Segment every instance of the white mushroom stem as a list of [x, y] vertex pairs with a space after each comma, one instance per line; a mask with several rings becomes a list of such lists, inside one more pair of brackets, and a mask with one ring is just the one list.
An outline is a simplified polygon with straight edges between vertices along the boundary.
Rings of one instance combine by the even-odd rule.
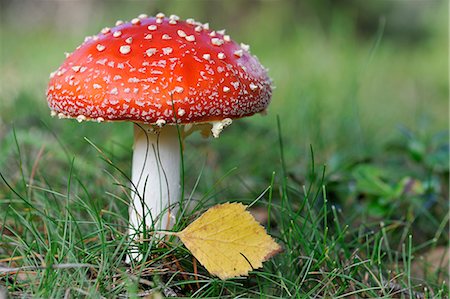
[[136, 239], [141, 237], [144, 230], [144, 223], [146, 229], [164, 230], [172, 227], [174, 223], [174, 213], [171, 209], [179, 199], [180, 195], [180, 145], [176, 126], [166, 126], [160, 129], [150, 125], [140, 124], [134, 124], [134, 146], [132, 168], [132, 197], [133, 201], [129, 209], [130, 233]]
[[[157, 123], [160, 127], [152, 125], [134, 124], [134, 144], [132, 168], [132, 203], [129, 208], [129, 220], [130, 224], [129, 235], [135, 240], [145, 237], [142, 233], [146, 230], [154, 230], [158, 231], [171, 229], [175, 222], [176, 204], [180, 198], [180, 167], [181, 151], [177, 127], [173, 125], [163, 126], [165, 122]], [[231, 124], [232, 119], [226, 118], [220, 121], [214, 121], [204, 127], [211, 130], [203, 135], [207, 136], [211, 133], [217, 139], [223, 129]], [[126, 263], [141, 256], [136, 249], [127, 258]], [[191, 133], [194, 129], [188, 124], [182, 134], [183, 138]], [[196, 128], [202, 130], [202, 125], [197, 125]]]

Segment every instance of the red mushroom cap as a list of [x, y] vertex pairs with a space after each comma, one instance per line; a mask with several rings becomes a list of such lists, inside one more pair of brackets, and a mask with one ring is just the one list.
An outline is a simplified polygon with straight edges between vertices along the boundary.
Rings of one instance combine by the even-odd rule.
[[250, 54], [246, 45], [239, 45], [223, 32], [210, 31], [207, 24], [202, 24], [190, 19], [182, 21], [175, 16], [166, 19], [161, 13], [155, 17], [142, 16], [127, 23], [118, 22], [116, 27], [103, 29], [99, 35], [86, 38], [85, 42], [69, 55], [57, 71], [52, 73], [47, 92], [48, 103], [53, 113], [63, 117], [79, 118], [77, 120], [130, 120], [140, 122], [161, 124], [207, 122], [221, 120], [227, 118], [238, 118], [264, 111], [270, 102], [271, 94], [271, 82], [266, 71], [256, 58]]

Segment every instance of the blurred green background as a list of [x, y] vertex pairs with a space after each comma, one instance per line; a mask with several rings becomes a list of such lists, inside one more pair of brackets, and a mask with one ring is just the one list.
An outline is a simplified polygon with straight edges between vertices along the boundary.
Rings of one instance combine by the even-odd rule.
[[328, 173], [338, 170], [351, 161], [363, 161], [400, 140], [408, 133], [430, 139], [448, 129], [448, 72], [447, 25], [448, 5], [446, 1], [341, 1], [333, 0], [311, 1], [243, 1], [45, 1], [1, 0], [0, 121], [0, 169], [17, 175], [17, 153], [12, 136], [14, 127], [19, 140], [26, 169], [31, 169], [39, 151], [43, 151], [40, 171], [60, 173], [61, 167], [55, 161], [75, 158], [76, 166], [88, 176], [97, 177], [103, 162], [84, 136], [96, 144], [127, 173], [131, 165], [132, 125], [126, 123], [104, 124], [84, 123], [50, 118], [45, 96], [45, 91], [49, 73], [57, 68], [64, 59], [64, 52], [71, 52], [85, 37], [96, 33], [105, 26], [114, 26], [116, 19], [129, 20], [141, 13], [153, 15], [160, 11], [209, 23], [212, 29], [226, 29], [234, 40], [250, 44], [252, 53], [267, 67], [276, 87], [268, 115], [264, 117], [258, 115], [236, 122], [226, 130], [218, 140], [205, 140], [198, 136], [191, 136], [186, 144], [187, 181], [193, 183], [204, 165], [211, 183], [235, 167], [236, 178], [242, 175], [250, 182], [267, 181], [273, 170], [278, 170], [279, 153], [276, 116], [280, 117], [288, 169], [302, 173], [310, 161], [310, 145], [314, 150], [316, 163], [328, 165]]
[[[209, 23], [212, 29], [225, 29], [235, 41], [250, 44], [252, 53], [267, 67], [276, 87], [268, 113], [236, 121], [222, 133], [219, 139], [204, 139], [197, 133], [188, 137], [185, 144], [185, 195], [199, 205], [194, 214], [213, 203], [238, 200], [246, 204], [254, 202], [265, 211], [267, 226], [285, 248], [285, 252], [275, 259], [277, 274], [254, 285], [243, 284], [235, 294], [257, 288], [267, 283], [270, 290], [278, 275], [290, 283], [295, 290], [320, 296], [317, 286], [329, 287], [334, 297], [337, 289], [358, 297], [352, 286], [376, 291], [376, 286], [392, 289], [391, 281], [410, 291], [411, 278], [420, 278], [416, 286], [448, 294], [447, 261], [443, 252], [448, 252], [449, 145], [448, 0], [316, 0], [304, 1], [276, 0], [81, 1], [0, 0], [0, 244], [0, 258], [18, 260], [17, 265], [42, 265], [34, 256], [46, 256], [46, 262], [67, 260], [101, 265], [102, 272], [86, 287], [93, 292], [122, 293], [123, 289], [109, 290], [116, 282], [114, 266], [103, 266], [106, 246], [114, 251], [111, 263], [122, 268], [116, 254], [125, 246], [121, 234], [105, 242], [102, 235], [127, 230], [129, 184], [126, 175], [130, 174], [133, 136], [132, 124], [122, 122], [101, 124], [51, 118], [45, 95], [48, 77], [65, 59], [64, 52], [72, 52], [85, 38], [115, 24], [116, 20], [129, 20], [143, 13], [150, 15], [162, 12]], [[43, 298], [63, 292], [65, 287], [85, 286], [86, 274], [80, 269], [75, 276], [73, 271], [49, 272], [26, 282], [14, 282], [7, 276], [1, 283], [22, 295], [21, 289]], [[79, 238], [101, 235], [99, 240], [79, 252]], [[434, 268], [414, 266], [415, 262], [428, 264], [427, 259], [416, 258], [418, 254], [438, 256], [439, 261], [430, 263]], [[286, 168], [282, 167], [277, 117], [280, 121]], [[411, 252], [406, 259], [405, 247], [413, 251], [412, 276], [405, 261], [411, 262]], [[39, 247], [34, 239], [53, 240], [50, 251], [44, 241]], [[72, 218], [74, 234], [65, 233]], [[281, 295], [288, 288], [280, 278]], [[311, 147], [314, 153], [315, 168], [311, 167]], [[312, 285], [297, 289], [305, 279]], [[323, 182], [321, 176], [323, 164], [327, 167]], [[50, 216], [60, 221], [55, 225], [49, 222]], [[374, 281], [367, 281], [368, 271], [374, 276]], [[339, 223], [350, 232], [343, 234]], [[328, 276], [315, 276], [323, 271]]]

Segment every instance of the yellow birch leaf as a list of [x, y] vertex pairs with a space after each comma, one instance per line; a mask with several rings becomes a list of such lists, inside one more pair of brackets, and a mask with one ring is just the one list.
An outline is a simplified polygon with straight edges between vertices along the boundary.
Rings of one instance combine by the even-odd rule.
[[226, 203], [212, 207], [182, 231], [176, 234], [202, 265], [212, 274], [217, 276], [221, 279], [225, 279], [244, 275], [246, 276], [250, 270], [262, 267], [262, 262], [268, 259], [277, 253], [281, 251], [281, 247], [267, 234], [265, 230], [253, 217], [246, 209], [246, 206], [239, 203]]

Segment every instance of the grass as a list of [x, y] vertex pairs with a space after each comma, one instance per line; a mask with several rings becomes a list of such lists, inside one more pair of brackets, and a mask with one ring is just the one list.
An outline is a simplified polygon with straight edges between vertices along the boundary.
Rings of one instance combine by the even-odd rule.
[[132, 136], [130, 124], [94, 124], [49, 119], [44, 94], [48, 75], [63, 59], [63, 52], [74, 48], [83, 38], [119, 18], [130, 19], [146, 9], [151, 14], [156, 7], [136, 1], [108, 10], [101, 10], [78, 31], [60, 32], [39, 23], [35, 26], [3, 21], [0, 31], [2, 39], [0, 109], [0, 288], [6, 288], [12, 296], [45, 298], [74, 297], [128, 297], [157, 294], [199, 297], [324, 298], [364, 297], [401, 298], [448, 298], [448, 114], [448, 89], [445, 36], [446, 4], [427, 4], [420, 15], [426, 22], [421, 27], [427, 34], [418, 41], [403, 39], [407, 33], [396, 34], [392, 27], [396, 20], [384, 13], [385, 21], [375, 20], [372, 30], [361, 34], [354, 10], [343, 6], [331, 11], [321, 9], [320, 5], [306, 4], [299, 8], [292, 4], [267, 1], [243, 15], [240, 6], [221, 7], [220, 1], [213, 4], [222, 13], [214, 18], [207, 5], [165, 1], [154, 4], [161, 10], [209, 21], [214, 28], [226, 27], [237, 41], [247, 41], [263, 63], [268, 67], [277, 87], [268, 116], [237, 121], [216, 140], [205, 140], [196, 135], [186, 141], [184, 161], [185, 198], [195, 204], [181, 207], [183, 215], [177, 229], [181, 229], [212, 205], [226, 201], [255, 202], [251, 211], [263, 211], [265, 226], [285, 250], [248, 277], [221, 281], [207, 273], [176, 238], [169, 238], [163, 243], [147, 242], [145, 261], [129, 267], [122, 262], [131, 245], [126, 237]]
[[[42, 166], [27, 170], [22, 159], [22, 146], [16, 136], [13, 136], [20, 173], [19, 179], [12, 181], [2, 171], [2, 178], [7, 187], [3, 202], [2, 243], [1, 261], [5, 268], [1, 280], [11, 295], [53, 298], [68, 296], [109, 297], [126, 296], [140, 296], [149, 292], [157, 292], [181, 296], [231, 298], [242, 296], [283, 298], [290, 297], [330, 297], [337, 298], [351, 296], [393, 298], [411, 295], [427, 298], [447, 294], [448, 286], [439, 282], [449, 279], [443, 268], [418, 279], [411, 271], [412, 260], [425, 248], [436, 246], [447, 238], [444, 232], [448, 219], [448, 215], [432, 224], [435, 235], [430, 238], [413, 243], [414, 224], [427, 219], [426, 215], [414, 214], [413, 218], [398, 219], [391, 214], [380, 223], [368, 209], [352, 216], [345, 214], [345, 209], [330, 201], [325, 183], [325, 168], [315, 166], [312, 149], [308, 179], [303, 185], [290, 180], [283, 153], [283, 141], [280, 128], [279, 135], [280, 173], [275, 173], [255, 204], [270, 211], [270, 224], [266, 222], [268, 230], [284, 248], [284, 252], [266, 263], [264, 269], [252, 271], [250, 278], [221, 281], [209, 275], [199, 264], [194, 272], [194, 258], [176, 239], [170, 238], [162, 243], [148, 241], [145, 260], [129, 267], [122, 262], [131, 245], [126, 235], [127, 222], [128, 182], [126, 172], [104, 159], [104, 172], [109, 183], [103, 192], [91, 192], [74, 159], [68, 159], [62, 164], [69, 170], [66, 176], [51, 184], [49, 176], [41, 172]], [[194, 187], [185, 194], [197, 194], [191, 198], [195, 203], [192, 209], [183, 208], [180, 229], [217, 201], [217, 189], [199, 190]], [[250, 196], [242, 198], [232, 198], [248, 204], [255, 199]], [[43, 162], [34, 161], [37, 166]], [[30, 178], [33, 172], [37, 177]]]

